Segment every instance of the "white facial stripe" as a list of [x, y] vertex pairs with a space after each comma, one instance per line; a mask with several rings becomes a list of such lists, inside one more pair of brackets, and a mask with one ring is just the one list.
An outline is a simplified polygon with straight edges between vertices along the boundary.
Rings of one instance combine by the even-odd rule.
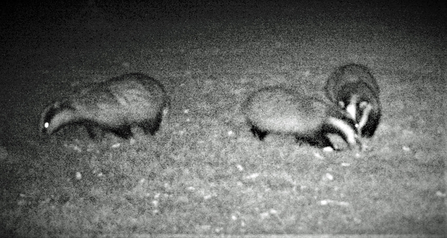
[[54, 131], [68, 123], [71, 122], [77, 118], [75, 118], [77, 113], [69, 110], [64, 110], [55, 115], [52, 119], [51, 122], [48, 122], [44, 123], [44, 127], [48, 130], [47, 132], [48, 134], [52, 134]]
[[364, 110], [363, 111], [362, 116], [358, 124], [358, 131], [362, 131], [361, 130], [366, 124], [369, 118], [370, 112], [371, 114], [372, 106], [372, 105], [368, 103]]
[[351, 116], [354, 121], [356, 121], [356, 110], [357, 112], [356, 104], [354, 103], [350, 103], [346, 108], [347, 113]]
[[348, 143], [350, 147], [355, 146], [357, 142], [356, 134], [352, 127], [344, 121], [340, 119], [334, 118], [329, 118], [329, 123], [333, 125], [333, 126], [337, 128], [345, 135], [347, 142]]

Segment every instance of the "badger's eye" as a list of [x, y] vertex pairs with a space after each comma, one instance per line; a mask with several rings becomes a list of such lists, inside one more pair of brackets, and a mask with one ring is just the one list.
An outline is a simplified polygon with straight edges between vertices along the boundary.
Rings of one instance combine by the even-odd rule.
[[345, 107], [345, 103], [343, 101], [339, 101], [338, 103], [340, 107], [344, 109]]
[[49, 122], [45, 122], [44, 124], [44, 128], [47, 129], [49, 126]]

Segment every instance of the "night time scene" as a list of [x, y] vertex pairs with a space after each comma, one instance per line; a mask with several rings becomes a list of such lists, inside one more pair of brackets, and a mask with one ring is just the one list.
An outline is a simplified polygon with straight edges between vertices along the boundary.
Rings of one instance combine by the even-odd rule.
[[445, 4], [428, 1], [395, 3], [387, 1], [244, 1], [198, 0], [118, 1], [85, 0], [74, 3], [67, 1], [14, 2], [2, 8], [0, 114], [1, 237], [206, 237], [210, 236], [249, 237], [345, 237], [386, 235], [390, 237], [443, 237], [446, 233], [446, 199], [445, 150], [446, 51]]

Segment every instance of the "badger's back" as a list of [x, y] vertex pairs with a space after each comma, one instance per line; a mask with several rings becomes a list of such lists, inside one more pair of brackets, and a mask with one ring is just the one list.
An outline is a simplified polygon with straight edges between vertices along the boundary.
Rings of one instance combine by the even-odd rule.
[[248, 123], [262, 130], [279, 133], [290, 134], [310, 134], [319, 129], [325, 117], [326, 111], [326, 104], [322, 101], [315, 98], [304, 96], [296, 92], [278, 87], [267, 87], [256, 92], [250, 95], [243, 105], [243, 111]]
[[366, 66], [358, 64], [349, 64], [340, 67], [335, 70], [329, 77], [325, 86], [325, 90], [326, 94], [331, 101], [341, 101], [341, 91], [346, 87], [354, 87], [356, 84], [358, 88], [360, 83], [362, 87], [365, 86], [378, 98], [380, 91], [378, 84], [376, 80], [373, 76], [370, 71]]
[[141, 74], [126, 74], [100, 83], [94, 84], [83, 89], [69, 98], [73, 106], [81, 115], [85, 119], [90, 119], [98, 123], [110, 125], [130, 124], [146, 120], [157, 116], [164, 107], [168, 106], [169, 100], [164, 88], [158, 81], [148, 76]]

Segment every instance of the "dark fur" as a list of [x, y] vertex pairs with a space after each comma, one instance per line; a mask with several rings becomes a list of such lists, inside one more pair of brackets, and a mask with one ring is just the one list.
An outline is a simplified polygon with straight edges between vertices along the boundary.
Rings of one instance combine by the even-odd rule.
[[[350, 103], [354, 103], [356, 108], [356, 123], [358, 124], [364, 114], [368, 117], [365, 125], [359, 129], [358, 133], [362, 136], [367, 137], [372, 137], [374, 134], [380, 122], [381, 116], [381, 106], [379, 98], [380, 90], [376, 80], [366, 66], [358, 64], [349, 64], [337, 68], [329, 77], [325, 86], [326, 96], [332, 101], [340, 105], [344, 110]], [[365, 102], [371, 105], [372, 109], [368, 115], [365, 114]]]

